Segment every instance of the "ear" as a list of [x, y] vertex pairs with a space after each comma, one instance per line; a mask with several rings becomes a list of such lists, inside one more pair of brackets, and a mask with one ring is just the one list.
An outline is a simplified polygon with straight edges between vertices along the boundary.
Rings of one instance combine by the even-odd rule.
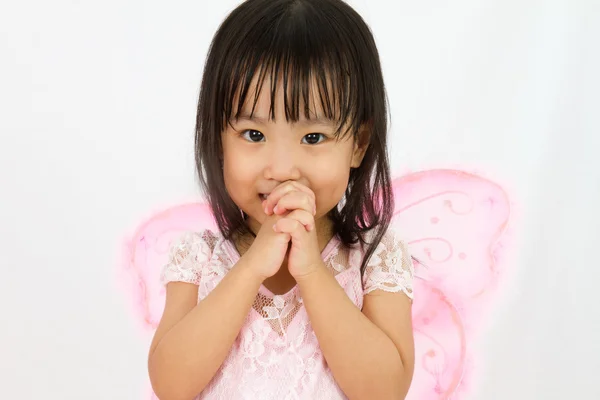
[[370, 142], [371, 130], [368, 124], [363, 124], [359, 129], [357, 137], [354, 141], [354, 146], [351, 163], [351, 168], [358, 168], [362, 162], [363, 159]]

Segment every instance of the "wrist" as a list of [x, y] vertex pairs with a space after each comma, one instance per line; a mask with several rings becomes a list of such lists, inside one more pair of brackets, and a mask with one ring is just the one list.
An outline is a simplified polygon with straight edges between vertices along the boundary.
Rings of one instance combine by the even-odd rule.
[[260, 286], [264, 281], [267, 277], [261, 275], [256, 269], [252, 267], [253, 263], [249, 260], [243, 257], [241, 257], [235, 267], [244, 278], [250, 283], [258, 284]]
[[329, 273], [326, 266], [324, 262], [320, 262], [309, 267], [307, 268], [305, 272], [299, 275], [294, 276], [294, 278], [299, 285], [303, 285], [312, 281], [319, 278], [323, 272]]

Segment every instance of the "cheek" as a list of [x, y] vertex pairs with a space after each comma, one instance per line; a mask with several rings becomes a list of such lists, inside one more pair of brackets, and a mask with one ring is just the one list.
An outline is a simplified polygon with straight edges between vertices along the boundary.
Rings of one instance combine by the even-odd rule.
[[317, 198], [318, 208], [323, 211], [333, 209], [339, 202], [342, 198], [347, 188], [350, 172], [350, 162], [351, 148], [344, 143], [340, 143], [333, 148], [326, 154], [313, 160], [314, 162], [309, 166], [311, 173], [310, 181]]
[[349, 174], [349, 170], [347, 171], [342, 166], [334, 169], [330, 168], [325, 170], [316, 176], [312, 183], [314, 187], [319, 204], [319, 208], [324, 208], [331, 209], [337, 205], [342, 198], [348, 185]]
[[245, 168], [245, 163], [240, 160], [237, 162], [225, 159], [223, 172], [225, 184], [230, 194], [232, 191], [243, 192], [248, 190], [248, 185], [252, 185], [254, 180], [254, 176], [250, 168]]
[[240, 174], [240, 169], [238, 164], [234, 162], [235, 156], [234, 152], [224, 143], [223, 162], [223, 177], [226, 189], [232, 199], [237, 203], [239, 200], [235, 190], [239, 191], [240, 182], [242, 182], [243, 178]]
[[260, 175], [260, 167], [255, 161], [253, 162], [251, 155], [246, 152], [235, 151], [231, 151], [224, 154], [223, 172], [225, 187], [232, 200], [240, 207], [250, 201], [256, 200], [256, 183]]
[[250, 173], [250, 169], [251, 163], [247, 161], [247, 156], [239, 147], [231, 137], [231, 134], [223, 140], [223, 168], [224, 178], [227, 185], [235, 186], [235, 184], [239, 184], [247, 180]]

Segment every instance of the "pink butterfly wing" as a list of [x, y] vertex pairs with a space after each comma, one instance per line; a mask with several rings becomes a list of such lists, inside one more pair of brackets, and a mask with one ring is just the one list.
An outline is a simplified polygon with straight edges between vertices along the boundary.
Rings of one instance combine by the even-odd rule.
[[176, 206], [153, 216], [139, 226], [135, 233], [125, 243], [123, 269], [127, 286], [128, 296], [133, 299], [135, 311], [145, 328], [156, 329], [164, 309], [165, 295], [165, 290], [159, 279], [162, 267], [168, 260], [168, 255], [171, 243], [187, 231], [199, 231], [205, 228], [216, 229], [216, 225], [208, 204], [199, 203]]
[[415, 263], [415, 274], [413, 314], [413, 325], [415, 336], [416, 361], [414, 377], [407, 399], [432, 400], [458, 398], [465, 393], [465, 383], [469, 382], [474, 356], [469, 346], [469, 339], [474, 337], [491, 298], [501, 270], [496, 259], [500, 248], [499, 238], [506, 228], [510, 213], [508, 197], [502, 188], [490, 181], [461, 171], [445, 170], [432, 170], [411, 174], [395, 179], [393, 184], [396, 203], [395, 216], [392, 224], [403, 233], [409, 244], [411, 254], [424, 264]]

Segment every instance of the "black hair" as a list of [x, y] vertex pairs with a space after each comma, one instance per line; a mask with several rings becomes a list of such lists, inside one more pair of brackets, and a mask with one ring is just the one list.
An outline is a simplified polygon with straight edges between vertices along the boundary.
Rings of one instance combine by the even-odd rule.
[[[335, 134], [337, 138], [350, 134], [357, 140], [360, 127], [368, 127], [368, 146], [360, 167], [351, 169], [347, 188], [341, 202], [326, 215], [333, 222], [333, 230], [343, 244], [350, 247], [358, 242], [368, 245], [360, 270], [362, 275], [369, 259], [388, 228], [393, 214], [394, 202], [387, 149], [388, 109], [383, 76], [375, 40], [368, 26], [358, 13], [341, 0], [247, 0], [234, 9], [221, 24], [212, 41], [204, 68], [197, 113], [195, 152], [198, 177], [221, 233], [229, 241], [235, 233], [251, 232], [242, 214], [226, 191], [222, 167], [222, 149], [221, 134], [233, 118], [237, 119], [247, 99], [252, 80], [258, 76], [258, 89], [254, 95], [253, 113], [265, 77], [270, 76], [271, 103], [270, 114], [274, 119], [275, 97], [279, 79], [283, 79], [285, 115], [288, 122], [298, 122], [301, 112], [309, 119], [309, 99], [318, 98], [325, 117], [334, 120], [339, 127]], [[309, 92], [314, 81], [318, 92], [315, 97]], [[372, 239], [367, 244], [366, 233], [372, 231]]]

